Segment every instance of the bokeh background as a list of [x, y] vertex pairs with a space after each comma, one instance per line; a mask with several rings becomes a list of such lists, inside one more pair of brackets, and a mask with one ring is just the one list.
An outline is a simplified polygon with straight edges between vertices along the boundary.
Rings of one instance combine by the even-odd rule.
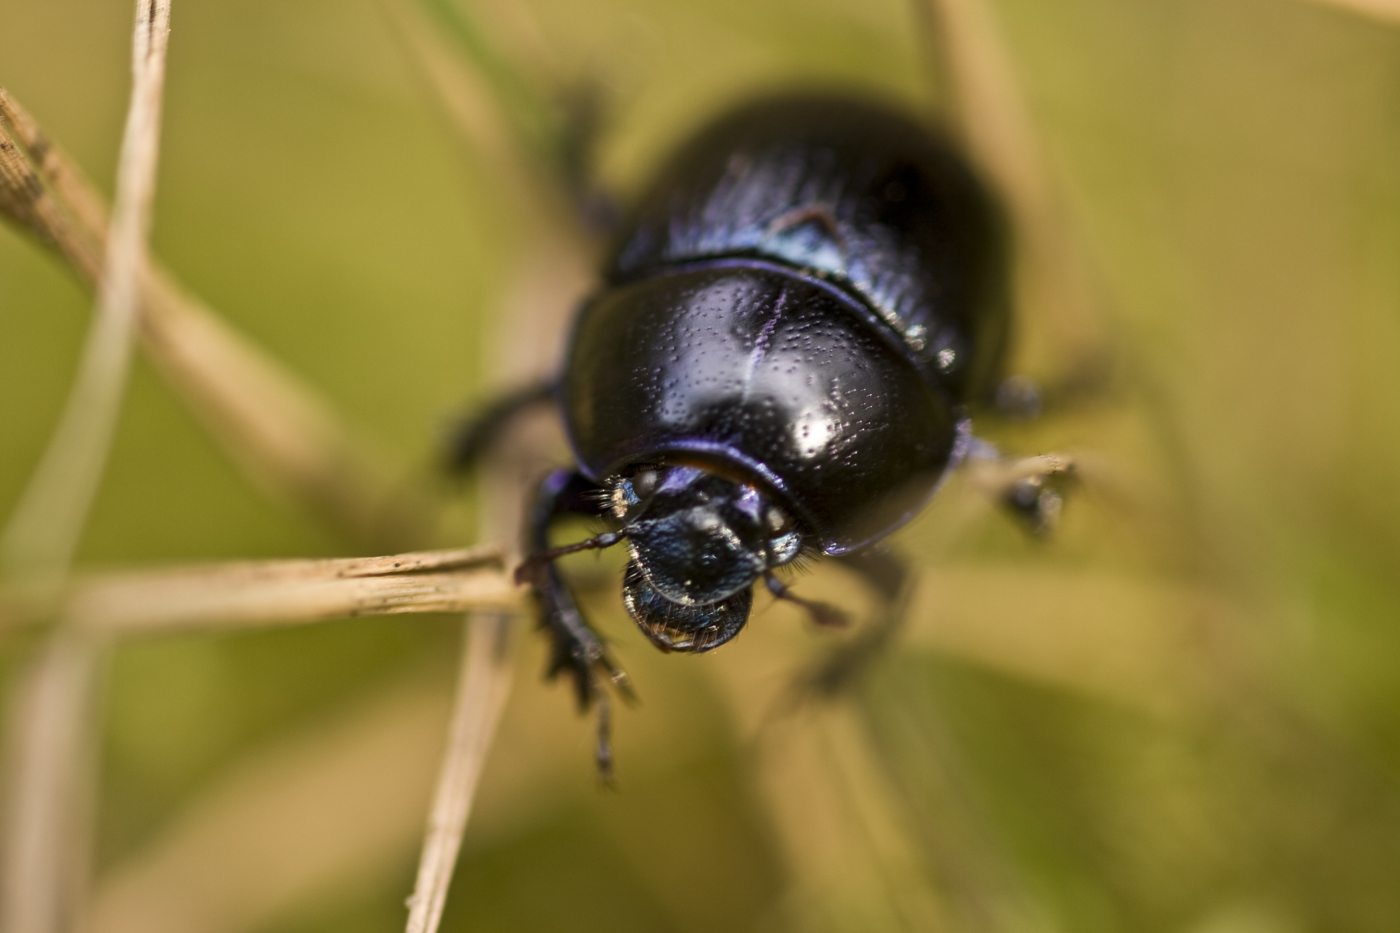
[[[1094, 395], [1030, 425], [994, 425], [994, 439], [1011, 452], [1076, 451], [1087, 467], [1054, 540], [1034, 541], [958, 480], [897, 541], [924, 572], [907, 634], [847, 699], [777, 715], [772, 697], [829, 639], [781, 608], [761, 608], [744, 638], [710, 657], [677, 659], [653, 652], [621, 613], [609, 558], [573, 563], [644, 702], [618, 716], [619, 787], [601, 790], [590, 767], [591, 727], [573, 714], [566, 690], [541, 683], [542, 646], [524, 635], [519, 676], [469, 831], [445, 930], [889, 930], [1258, 933], [1400, 930], [1400, 115], [1400, 26], [1305, 0], [995, 0], [996, 11], [1065, 209], [1065, 232], [1093, 274], [1111, 376]], [[193, 291], [316, 387], [399, 464], [406, 484], [430, 485], [435, 446], [452, 414], [490, 394], [486, 360], [536, 233], [485, 157], [455, 135], [395, 17], [370, 0], [175, 0], [154, 249]], [[263, 632], [150, 639], [117, 650], [104, 676], [92, 930], [383, 931], [401, 927], [451, 691], [460, 621], [402, 616]], [[762, 89], [814, 82], [869, 90], [933, 111], [943, 93], [925, 64], [910, 9], [898, 0], [788, 2], [495, 0], [470, 6], [510, 57], [544, 84], [597, 87], [604, 107], [599, 171], [624, 196], [703, 118]], [[79, 559], [83, 566], [354, 553], [353, 546], [251, 486], [142, 362]], [[129, 2], [0, 0], [0, 80], [109, 192], [128, 90]], [[0, 513], [12, 508], [59, 415], [91, 303], [52, 256], [7, 227], [0, 230]], [[863, 595], [838, 569], [816, 567], [803, 590], [860, 606]], [[12, 677], [33, 642], [0, 640], [0, 676]]]

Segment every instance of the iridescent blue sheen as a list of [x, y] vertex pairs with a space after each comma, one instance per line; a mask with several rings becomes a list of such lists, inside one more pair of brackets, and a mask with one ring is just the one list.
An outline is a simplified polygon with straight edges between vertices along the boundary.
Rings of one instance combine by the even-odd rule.
[[681, 151], [640, 201], [606, 273], [607, 285], [579, 312], [560, 390], [568, 436], [583, 472], [598, 483], [648, 464], [697, 461], [745, 477], [798, 515], [807, 539], [828, 554], [845, 553], [884, 536], [918, 512], [968, 444], [967, 402], [990, 385], [1000, 366], [1008, 323], [1001, 220], [993, 202], [952, 146], [930, 130], [894, 111], [862, 101], [811, 96], [778, 98], [747, 107], [715, 123]]

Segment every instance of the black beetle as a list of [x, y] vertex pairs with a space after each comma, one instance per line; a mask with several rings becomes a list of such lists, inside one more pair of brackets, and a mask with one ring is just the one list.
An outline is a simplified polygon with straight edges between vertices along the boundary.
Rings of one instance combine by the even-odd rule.
[[[871, 573], [860, 552], [913, 517], [973, 445], [967, 404], [989, 393], [1000, 373], [1009, 323], [1003, 223], [996, 203], [949, 141], [887, 106], [845, 97], [805, 95], [773, 98], [743, 107], [716, 122], [683, 147], [636, 207], [604, 272], [604, 284], [578, 312], [558, 383], [506, 401], [469, 431], [458, 452], [465, 461], [511, 412], [534, 400], [552, 397], [559, 407], [578, 467], [551, 474], [538, 489], [520, 578], [533, 582], [554, 647], [551, 673], [570, 672], [583, 704], [605, 700], [594, 671], [627, 688], [552, 562], [566, 553], [627, 543], [631, 555], [622, 589], [627, 611], [656, 646], [669, 651], [705, 652], [733, 638], [747, 622], [756, 581], [829, 621], [832, 610], [794, 596], [772, 573], [804, 553], [838, 556]], [[550, 523], [568, 512], [603, 518], [612, 529], [579, 544], [549, 548]], [[607, 770], [606, 715], [598, 755]]]

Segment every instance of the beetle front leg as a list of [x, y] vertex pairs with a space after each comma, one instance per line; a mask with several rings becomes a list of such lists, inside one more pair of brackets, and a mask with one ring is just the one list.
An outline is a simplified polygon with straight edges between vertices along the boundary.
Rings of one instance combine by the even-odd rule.
[[[535, 590], [541, 612], [541, 624], [551, 640], [551, 653], [546, 675], [550, 680], [563, 673], [571, 677], [581, 711], [596, 705], [598, 709], [597, 765], [605, 779], [611, 776], [610, 721], [610, 700], [599, 674], [626, 698], [632, 698], [630, 683], [624, 671], [610, 659], [603, 641], [583, 617], [571, 592], [553, 561], [527, 563], [520, 568]], [[548, 533], [554, 521], [566, 514], [601, 516], [605, 509], [600, 487], [578, 472], [561, 469], [549, 475], [538, 487], [524, 544], [528, 554], [538, 554], [549, 549]]]
[[475, 468], [485, 454], [515, 419], [537, 406], [554, 399], [554, 382], [542, 382], [524, 386], [502, 395], [476, 411], [462, 418], [449, 430], [444, 447], [444, 466], [451, 475], [462, 475]]
[[966, 469], [974, 483], [1017, 516], [1034, 535], [1043, 536], [1054, 531], [1062, 509], [1066, 487], [1075, 479], [1075, 463], [1069, 456], [1054, 453], [1019, 459], [1002, 457], [993, 445], [978, 441], [967, 461]]
[[873, 659], [889, 644], [903, 625], [912, 576], [905, 561], [887, 547], [878, 544], [831, 558], [859, 575], [880, 600], [877, 615], [862, 626], [858, 632], [804, 672], [797, 685], [799, 692], [829, 697], [838, 694], [857, 678]]

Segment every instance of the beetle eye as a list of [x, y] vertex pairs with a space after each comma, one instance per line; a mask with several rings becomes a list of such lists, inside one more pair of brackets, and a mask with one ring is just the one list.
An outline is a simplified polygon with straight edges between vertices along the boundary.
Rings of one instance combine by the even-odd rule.
[[784, 510], [774, 505], [769, 505], [765, 511], [764, 517], [768, 530], [773, 537], [780, 537], [792, 531], [794, 527], [794, 521], [791, 515]]
[[651, 495], [656, 489], [660, 479], [658, 471], [654, 469], [644, 469], [633, 475], [630, 481], [636, 495], [640, 498], [644, 499]]

